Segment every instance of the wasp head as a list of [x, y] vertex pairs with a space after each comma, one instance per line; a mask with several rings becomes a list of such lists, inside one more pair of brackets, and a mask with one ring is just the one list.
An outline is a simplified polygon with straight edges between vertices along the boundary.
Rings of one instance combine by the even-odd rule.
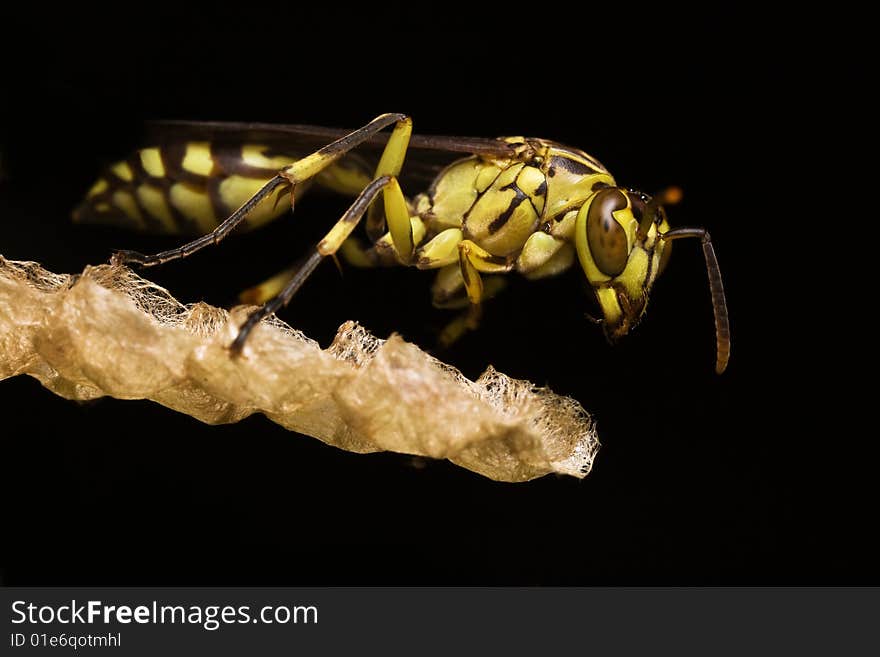
[[608, 341], [614, 342], [629, 332], [639, 322], [645, 311], [650, 290], [657, 276], [664, 267], [670, 252], [670, 244], [658, 237], [669, 228], [659, 197], [652, 198], [640, 192], [618, 187], [606, 187], [594, 194], [581, 208], [577, 216], [576, 233], [576, 244], [579, 260], [601, 308], [603, 316], [601, 323]]

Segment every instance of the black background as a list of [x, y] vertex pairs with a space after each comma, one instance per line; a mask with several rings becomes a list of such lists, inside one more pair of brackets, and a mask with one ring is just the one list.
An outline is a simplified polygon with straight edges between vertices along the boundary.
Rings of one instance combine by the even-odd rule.
[[[355, 127], [384, 111], [408, 112], [422, 133], [488, 136], [519, 134], [548, 137], [583, 148], [605, 162], [620, 183], [650, 192], [674, 183], [685, 190], [685, 202], [669, 211], [672, 223], [710, 228], [728, 292], [733, 338], [731, 368], [720, 378], [713, 373], [714, 335], [704, 264], [697, 241], [679, 243], [639, 328], [612, 348], [582, 316], [594, 310], [577, 273], [536, 284], [520, 280], [489, 306], [483, 328], [440, 356], [474, 378], [489, 364], [574, 397], [596, 416], [603, 445], [593, 472], [584, 481], [550, 477], [522, 485], [494, 483], [444, 462], [425, 462], [394, 454], [353, 455], [285, 431], [259, 416], [231, 426], [210, 427], [150, 403], [107, 399], [83, 405], [61, 400], [24, 377], [1, 382], [5, 582], [9, 584], [810, 584], [877, 582], [877, 566], [861, 558], [865, 499], [849, 489], [858, 436], [821, 419], [803, 378], [831, 358], [800, 330], [805, 312], [797, 297], [804, 252], [794, 247], [793, 235], [813, 229], [791, 185], [798, 172], [821, 167], [802, 153], [805, 114], [827, 100], [816, 81], [855, 75], [852, 69], [805, 63], [793, 45], [799, 28], [788, 16], [781, 26], [730, 13], [648, 16], [633, 10], [574, 18], [555, 5], [479, 18], [451, 6], [418, 14], [392, 9], [349, 13], [280, 5], [168, 10], [144, 5], [124, 14], [34, 13], [5, 22], [6, 36], [28, 37], [9, 47], [2, 138], [5, 173], [0, 253], [10, 259], [35, 259], [53, 271], [75, 272], [122, 247], [151, 252], [178, 242], [69, 224], [69, 212], [104, 165], [134, 149], [144, 119], [262, 120]], [[326, 262], [281, 317], [327, 346], [340, 323], [355, 318], [381, 337], [395, 331], [428, 349], [447, 316], [429, 306], [429, 274], [405, 270], [339, 273]], [[295, 218], [225, 242], [221, 248], [149, 273], [183, 300], [231, 306], [236, 292], [285, 266], [327, 229], [345, 202], [303, 201]]]

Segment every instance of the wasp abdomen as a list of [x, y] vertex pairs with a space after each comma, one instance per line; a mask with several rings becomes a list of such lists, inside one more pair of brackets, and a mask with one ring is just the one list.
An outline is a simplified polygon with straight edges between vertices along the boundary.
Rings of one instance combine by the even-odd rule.
[[[74, 212], [74, 221], [108, 223], [148, 232], [174, 234], [203, 234], [209, 232], [251, 197], [282, 168], [297, 159], [294, 155], [272, 152], [268, 146], [251, 144], [235, 145], [207, 142], [184, 142], [141, 149], [128, 159], [111, 165], [88, 192], [85, 200]], [[289, 209], [289, 188], [280, 188], [277, 193], [266, 199], [248, 215], [247, 223], [251, 228], [270, 221]]]

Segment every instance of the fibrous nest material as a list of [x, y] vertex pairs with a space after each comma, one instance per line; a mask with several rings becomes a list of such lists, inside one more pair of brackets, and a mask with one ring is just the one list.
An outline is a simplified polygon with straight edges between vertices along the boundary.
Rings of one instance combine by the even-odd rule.
[[591, 418], [576, 401], [488, 368], [475, 382], [396, 335], [382, 341], [354, 322], [344, 323], [327, 349], [277, 319], [266, 321], [252, 333], [241, 356], [232, 358], [228, 348], [249, 308], [239, 307], [229, 312], [201, 303], [182, 305], [169, 293], [126, 268], [107, 265], [88, 267], [80, 276], [54, 274], [31, 262], [7, 261], [0, 255], [0, 380], [25, 373], [36, 378], [48, 389], [68, 399], [87, 400], [107, 396], [123, 399], [149, 399], [210, 424], [235, 422], [258, 411], [287, 429], [309, 435], [345, 450], [364, 453], [384, 450], [444, 459], [498, 481], [524, 481], [552, 473], [583, 477], [589, 472], [599, 445]]

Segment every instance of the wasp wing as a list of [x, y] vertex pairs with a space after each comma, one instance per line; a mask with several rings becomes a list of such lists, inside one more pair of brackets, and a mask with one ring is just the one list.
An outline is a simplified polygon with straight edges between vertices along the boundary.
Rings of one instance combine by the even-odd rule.
[[[303, 124], [277, 124], [253, 122], [225, 122], [164, 120], [148, 122], [147, 127], [147, 138], [156, 143], [202, 139], [215, 142], [264, 143], [279, 151], [304, 156], [338, 139], [350, 134], [351, 130]], [[495, 158], [511, 157], [515, 155], [514, 149], [507, 143], [498, 139], [414, 134], [411, 138], [404, 167], [401, 176], [403, 185], [410, 194], [423, 191], [443, 168], [452, 161], [466, 155], [476, 155]], [[355, 150], [356, 154], [370, 165], [375, 166], [390, 133], [383, 133], [373, 136]]]

